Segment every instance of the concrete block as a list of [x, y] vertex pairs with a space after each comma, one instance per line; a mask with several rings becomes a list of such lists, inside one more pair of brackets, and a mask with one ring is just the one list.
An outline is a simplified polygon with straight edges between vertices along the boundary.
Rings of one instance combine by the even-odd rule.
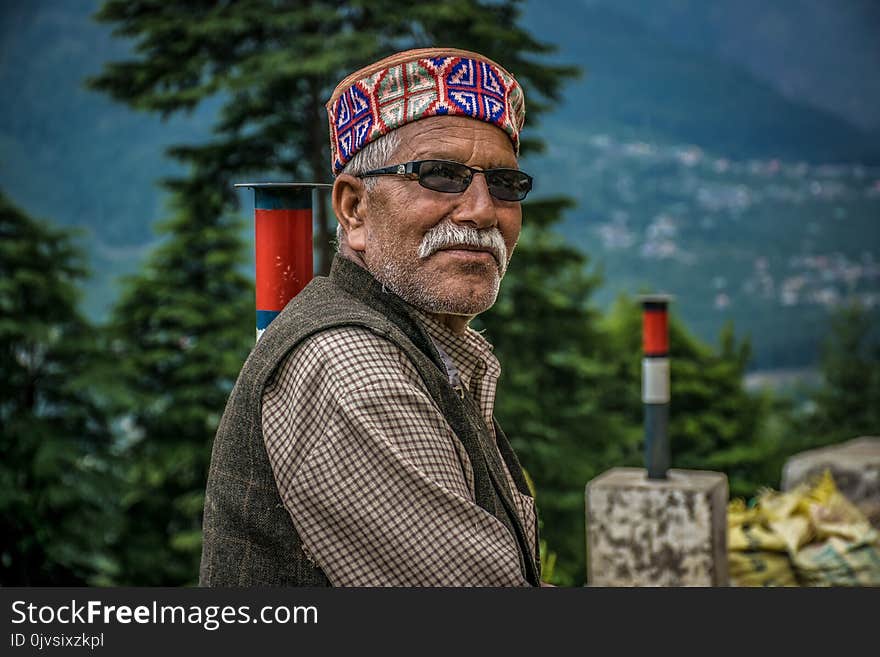
[[791, 457], [784, 463], [781, 486], [785, 492], [804, 482], [811, 482], [829, 468], [839, 490], [865, 514], [874, 526], [880, 528], [880, 437], [868, 437], [858, 438], [827, 447], [805, 451]]
[[666, 480], [648, 480], [645, 468], [613, 468], [588, 483], [585, 490], [587, 537], [587, 585], [592, 586], [727, 586], [729, 582], [727, 559], [727, 519], [728, 485], [726, 475], [717, 472], [670, 469]]

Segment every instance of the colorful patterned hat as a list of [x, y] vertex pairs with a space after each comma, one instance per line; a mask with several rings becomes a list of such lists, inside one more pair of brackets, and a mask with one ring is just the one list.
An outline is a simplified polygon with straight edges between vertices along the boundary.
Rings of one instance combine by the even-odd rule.
[[352, 157], [368, 143], [395, 129], [413, 121], [437, 115], [455, 115], [469, 117], [495, 125], [507, 133], [517, 154], [519, 149], [519, 134], [524, 122], [525, 106], [522, 89], [513, 76], [495, 62], [477, 53], [454, 49], [428, 48], [401, 52], [381, 60], [346, 77], [336, 88], [326, 106], [329, 115], [331, 158], [334, 174], [338, 174]]

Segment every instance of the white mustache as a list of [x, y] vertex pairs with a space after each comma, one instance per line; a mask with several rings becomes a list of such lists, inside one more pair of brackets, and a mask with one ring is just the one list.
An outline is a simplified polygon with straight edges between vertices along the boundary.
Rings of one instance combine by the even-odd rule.
[[458, 224], [447, 218], [429, 230], [424, 236], [421, 242], [418, 255], [422, 259], [429, 257], [439, 250], [457, 246], [467, 246], [490, 251], [498, 264], [500, 272], [504, 274], [507, 264], [507, 248], [500, 230], [496, 227], [484, 229], [478, 229]]

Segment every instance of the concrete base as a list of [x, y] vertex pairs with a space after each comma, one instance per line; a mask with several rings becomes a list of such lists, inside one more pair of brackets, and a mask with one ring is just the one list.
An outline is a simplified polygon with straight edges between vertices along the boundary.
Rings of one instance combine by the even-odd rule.
[[728, 485], [725, 474], [711, 471], [669, 470], [667, 480], [648, 480], [644, 468], [613, 468], [588, 483], [585, 491], [587, 535], [587, 585], [592, 586], [727, 586], [729, 582], [727, 559], [727, 519]]
[[880, 437], [861, 437], [840, 444], [802, 452], [793, 456], [787, 460], [783, 468], [782, 479], [782, 489], [787, 492], [802, 482], [810, 482], [816, 477], [820, 476], [829, 468], [838, 488], [845, 497], [859, 507], [875, 527], [880, 528]]

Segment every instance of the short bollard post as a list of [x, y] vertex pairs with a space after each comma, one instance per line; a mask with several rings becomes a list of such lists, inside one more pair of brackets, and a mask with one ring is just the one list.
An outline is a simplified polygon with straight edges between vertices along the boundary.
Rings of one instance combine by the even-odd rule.
[[670, 451], [668, 435], [668, 429], [670, 394], [670, 372], [668, 322], [668, 305], [671, 298], [664, 295], [642, 296], [643, 356], [642, 379], [642, 399], [644, 406], [645, 445], [644, 450], [648, 479], [665, 479], [670, 465]]
[[645, 447], [644, 452], [646, 468], [612, 468], [589, 482], [585, 487], [587, 583], [592, 586], [725, 586], [729, 584], [727, 552], [727, 518], [728, 484], [725, 474], [711, 471], [670, 469], [670, 442], [668, 432], [670, 400], [670, 372], [668, 326], [668, 295], [642, 296], [643, 324], [642, 399], [644, 407]]

